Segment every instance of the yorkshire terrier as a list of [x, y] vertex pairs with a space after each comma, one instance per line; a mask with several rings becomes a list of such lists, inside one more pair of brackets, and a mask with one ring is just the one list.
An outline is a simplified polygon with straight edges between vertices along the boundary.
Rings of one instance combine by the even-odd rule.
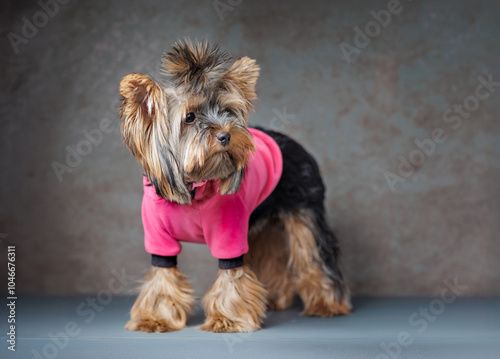
[[325, 220], [324, 197], [325, 188], [317, 164], [311, 155], [295, 141], [280, 133], [265, 129], [247, 127], [248, 117], [253, 108], [252, 100], [256, 99], [255, 88], [260, 69], [254, 60], [244, 57], [232, 62], [228, 53], [206, 42], [193, 42], [188, 39], [175, 43], [163, 56], [163, 69], [169, 80], [162, 86], [144, 74], [128, 74], [120, 83], [122, 131], [126, 145], [144, 168], [144, 192], [142, 211], [146, 251], [152, 254], [152, 264], [131, 311], [131, 319], [126, 325], [127, 330], [149, 332], [165, 332], [183, 329], [194, 306], [193, 290], [186, 276], [177, 269], [177, 256], [181, 251], [181, 241], [207, 244], [213, 256], [219, 259], [219, 270], [215, 283], [203, 298], [206, 319], [200, 330], [215, 332], [250, 332], [260, 329], [266, 309], [281, 310], [290, 307], [297, 292], [304, 303], [303, 315], [326, 317], [349, 314], [351, 308], [349, 291], [338, 264], [339, 243]]

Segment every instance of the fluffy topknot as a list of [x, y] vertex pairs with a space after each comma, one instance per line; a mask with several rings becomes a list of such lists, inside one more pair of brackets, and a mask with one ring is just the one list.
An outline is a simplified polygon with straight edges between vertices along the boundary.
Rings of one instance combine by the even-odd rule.
[[197, 93], [202, 92], [205, 87], [217, 81], [228, 69], [231, 61], [231, 57], [228, 52], [221, 50], [219, 46], [210, 44], [206, 41], [201, 42], [185, 39], [175, 43], [170, 50], [164, 53], [163, 58], [163, 64], [164, 72], [171, 77], [176, 86], [186, 86], [188, 90]]

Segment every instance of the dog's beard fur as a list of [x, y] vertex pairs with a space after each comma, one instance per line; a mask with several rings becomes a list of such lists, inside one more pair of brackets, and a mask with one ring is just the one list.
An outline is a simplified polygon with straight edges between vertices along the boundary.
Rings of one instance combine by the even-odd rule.
[[[120, 92], [122, 96], [121, 114], [122, 120], [122, 131], [126, 144], [141, 164], [149, 181], [153, 184], [158, 195], [168, 200], [183, 204], [191, 202], [190, 185], [193, 181], [220, 180], [219, 187], [221, 194], [230, 194], [238, 191], [251, 154], [255, 149], [252, 137], [245, 126], [252, 107], [251, 100], [256, 99], [255, 86], [259, 73], [259, 69], [254, 60], [245, 57], [236, 61], [230, 66], [230, 56], [215, 46], [211, 46], [206, 43], [195, 43], [185, 40], [174, 45], [172, 49], [164, 55], [164, 72], [171, 77], [164, 89], [145, 74], [131, 74], [125, 77], [120, 85]], [[231, 136], [228, 146], [222, 146], [215, 136], [220, 131], [228, 132]], [[189, 124], [183, 120], [190, 111], [196, 115], [196, 122]]]
[[231, 139], [229, 143], [226, 147], [221, 146], [215, 138], [215, 134], [220, 130], [208, 128], [200, 131], [196, 130], [190, 131], [181, 137], [181, 148], [185, 149], [184, 158], [184, 177], [187, 182], [193, 182], [211, 180], [215, 179], [220, 180], [219, 184], [219, 188], [222, 194], [227, 194], [236, 192], [239, 188], [247, 164], [251, 154], [254, 150], [254, 145], [252, 137], [248, 130], [242, 125], [234, 125], [222, 130], [231, 134]]

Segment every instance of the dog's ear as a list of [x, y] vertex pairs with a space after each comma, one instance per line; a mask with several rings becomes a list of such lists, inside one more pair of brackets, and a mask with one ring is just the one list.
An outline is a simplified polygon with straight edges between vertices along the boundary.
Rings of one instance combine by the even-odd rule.
[[256, 61], [247, 57], [243, 57], [235, 62], [219, 80], [223, 87], [230, 87], [228, 88], [236, 87], [243, 95], [244, 108], [242, 110], [245, 120], [248, 120], [248, 113], [254, 108], [251, 101], [257, 99], [255, 89], [260, 70], [259, 66], [256, 63]]
[[172, 126], [169, 121], [166, 95], [160, 86], [148, 76], [141, 74], [129, 74], [123, 78], [120, 84], [120, 93], [122, 97], [120, 116], [122, 118], [121, 129], [125, 142], [130, 151], [139, 161], [144, 169], [147, 177], [154, 186], [158, 195], [167, 200], [182, 203], [187, 203], [191, 200], [189, 192], [184, 182], [182, 172], [177, 159], [175, 138], [172, 138]]
[[146, 75], [133, 73], [128, 75], [123, 78], [120, 84], [120, 93], [122, 97], [122, 101], [120, 109], [120, 116], [122, 119], [121, 129], [127, 146], [135, 156], [143, 156], [144, 152], [144, 137], [157, 117], [162, 115], [166, 116], [165, 97], [161, 88], [156, 82]]
[[247, 57], [243, 57], [235, 61], [234, 63], [226, 73], [224, 77], [225, 79], [230, 80], [239, 88], [247, 100], [252, 100], [257, 99], [255, 89], [260, 70], [260, 67], [256, 63], [256, 61]]

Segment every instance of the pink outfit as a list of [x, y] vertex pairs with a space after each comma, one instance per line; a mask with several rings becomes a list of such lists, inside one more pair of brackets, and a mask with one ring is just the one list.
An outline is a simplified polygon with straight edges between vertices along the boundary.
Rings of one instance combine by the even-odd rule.
[[165, 200], [156, 194], [154, 186], [148, 186], [149, 182], [144, 176], [144, 195], [142, 205], [142, 217], [145, 235], [145, 247], [147, 252], [159, 256], [177, 256], [181, 251], [181, 245], [179, 241], [207, 244], [215, 258], [224, 259], [236, 258], [248, 252], [248, 233], [249, 219], [253, 210], [270, 195], [278, 183], [282, 173], [282, 156], [279, 147], [271, 137], [259, 130], [249, 128], [255, 142], [256, 150], [249, 163], [239, 191], [231, 195], [221, 195], [218, 189], [218, 181], [208, 181], [195, 183], [196, 190], [195, 196], [190, 205], [183, 205]]

